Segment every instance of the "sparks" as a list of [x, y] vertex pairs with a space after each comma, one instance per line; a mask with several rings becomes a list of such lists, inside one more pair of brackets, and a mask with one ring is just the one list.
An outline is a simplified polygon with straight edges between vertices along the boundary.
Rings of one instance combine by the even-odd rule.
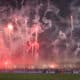
[[10, 22], [8, 25], [8, 29], [9, 33], [12, 33], [13, 31], [13, 26]]

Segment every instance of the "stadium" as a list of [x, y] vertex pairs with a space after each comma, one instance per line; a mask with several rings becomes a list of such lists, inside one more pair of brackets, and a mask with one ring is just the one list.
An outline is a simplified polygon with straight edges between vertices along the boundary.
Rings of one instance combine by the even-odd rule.
[[[79, 77], [80, 71], [80, 24], [80, 14], [80, 1], [78, 0], [33, 0], [0, 0], [0, 79], [8, 79], [15, 80], [13, 79], [30, 80], [36, 80], [40, 78], [40, 80], [79, 80], [80, 76]], [[41, 77], [42, 75], [42, 79]]]

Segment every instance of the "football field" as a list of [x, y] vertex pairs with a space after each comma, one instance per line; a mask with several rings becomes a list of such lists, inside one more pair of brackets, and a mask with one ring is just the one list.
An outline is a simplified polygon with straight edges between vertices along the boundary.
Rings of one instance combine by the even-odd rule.
[[80, 74], [24, 74], [10, 73], [0, 73], [0, 80], [80, 80]]

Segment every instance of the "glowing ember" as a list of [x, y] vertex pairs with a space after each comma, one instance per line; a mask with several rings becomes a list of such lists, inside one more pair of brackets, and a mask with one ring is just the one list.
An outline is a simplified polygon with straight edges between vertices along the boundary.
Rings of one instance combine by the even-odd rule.
[[9, 63], [7, 61], [3, 64], [8, 65]]
[[11, 34], [13, 31], [13, 26], [10, 22], [8, 25], [8, 29]]

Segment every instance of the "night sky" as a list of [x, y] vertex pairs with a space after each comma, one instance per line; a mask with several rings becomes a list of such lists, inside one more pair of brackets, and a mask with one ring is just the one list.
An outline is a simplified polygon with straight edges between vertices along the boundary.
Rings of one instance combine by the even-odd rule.
[[[60, 10], [60, 15], [64, 17], [68, 15], [70, 15], [71, 11], [70, 10], [70, 5], [75, 2], [75, 4], [73, 5], [79, 6], [80, 4], [79, 5], [79, 0], [49, 0], [53, 5], [57, 6]], [[21, 8], [21, 2], [24, 1], [23, 4], [24, 5], [26, 5], [26, 2], [35, 3], [37, 1], [38, 3], [41, 2], [44, 4], [48, 1], [47, 0], [0, 0], [0, 4], [1, 6], [6, 5], [6, 6], [10, 5], [14, 8], [17, 8], [15, 7], [20, 8]]]
[[[60, 13], [62, 16], [65, 16], [70, 14], [70, 8], [69, 10], [70, 6], [70, 4], [75, 0], [50, 0], [51, 3], [54, 4], [61, 10]], [[11, 5], [12, 7], [16, 7], [16, 3], [17, 1], [17, 5], [20, 9], [22, 0], [0, 0], [0, 5]], [[47, 0], [24, 0], [24, 5], [26, 1], [35, 2], [36, 1], [46, 3]], [[75, 1], [78, 2], [78, 1], [79, 0]]]

